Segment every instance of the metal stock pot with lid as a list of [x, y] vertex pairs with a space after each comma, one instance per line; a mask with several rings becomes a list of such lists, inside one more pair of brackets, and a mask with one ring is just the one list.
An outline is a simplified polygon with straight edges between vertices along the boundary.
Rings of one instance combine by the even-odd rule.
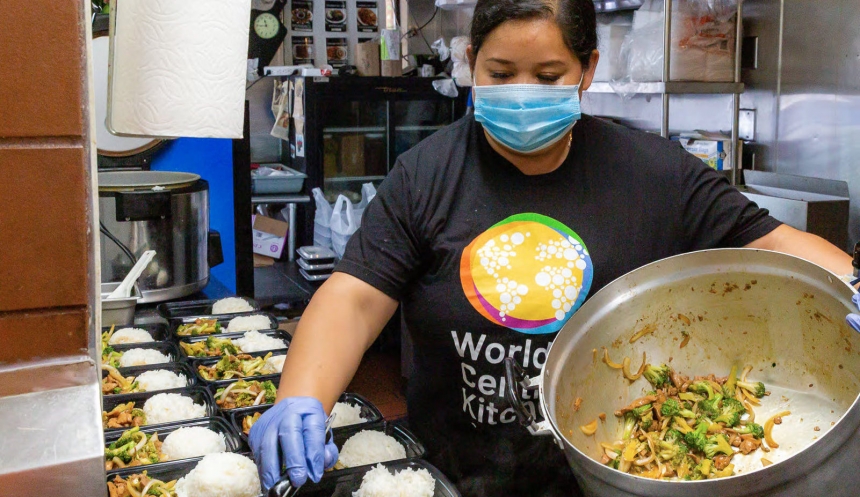
[[[592, 297], [560, 331], [550, 349], [540, 377], [524, 379], [512, 358], [506, 361], [509, 386], [506, 396], [534, 436], [552, 436], [561, 448], [587, 496], [601, 496], [854, 496], [860, 494], [860, 405], [860, 335], [847, 326], [844, 316], [856, 310], [850, 302], [855, 290], [828, 271], [801, 259], [773, 252], [743, 249], [720, 249], [680, 255], [642, 267], [614, 281]], [[758, 423], [783, 410], [792, 411], [772, 433], [780, 446], [765, 455], [773, 464], [764, 468], [760, 451], [749, 456], [734, 456], [735, 476], [701, 481], [668, 481], [648, 479], [620, 472], [600, 463], [601, 443], [620, 439], [621, 422], [612, 414], [652, 388], [643, 377], [632, 383], [602, 361], [604, 346], [615, 363], [627, 356], [638, 367], [644, 351], [650, 364], [665, 363], [690, 376], [714, 374], [725, 377], [733, 365], [754, 367], [749, 377], [765, 383], [771, 392], [755, 410]], [[539, 389], [542, 421], [537, 421], [519, 400], [520, 389]], [[598, 419], [602, 412], [606, 417], [593, 436], [586, 436], [579, 427]], [[582, 399], [578, 411], [573, 406], [577, 398]], [[647, 333], [631, 341], [642, 330]]]

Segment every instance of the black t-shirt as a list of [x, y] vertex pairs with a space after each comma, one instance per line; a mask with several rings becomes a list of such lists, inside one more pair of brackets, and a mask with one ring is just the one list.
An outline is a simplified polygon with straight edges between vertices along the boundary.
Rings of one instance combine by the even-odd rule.
[[[351, 239], [337, 270], [355, 276], [401, 302], [406, 324], [414, 343], [415, 372], [408, 385], [408, 412], [411, 428], [427, 447], [429, 459], [449, 476], [465, 496], [532, 495], [577, 495], [576, 484], [562, 453], [549, 438], [533, 437], [519, 423], [504, 398], [504, 358], [512, 354], [531, 376], [538, 374], [557, 331], [588, 297], [616, 278], [647, 263], [689, 251], [720, 247], [741, 247], [771, 232], [780, 224], [737, 191], [723, 177], [671, 141], [586, 116], [574, 126], [570, 155], [555, 172], [529, 177], [490, 148], [480, 124], [468, 115], [402, 155], [365, 212], [361, 227]], [[537, 409], [536, 398], [526, 404]]]

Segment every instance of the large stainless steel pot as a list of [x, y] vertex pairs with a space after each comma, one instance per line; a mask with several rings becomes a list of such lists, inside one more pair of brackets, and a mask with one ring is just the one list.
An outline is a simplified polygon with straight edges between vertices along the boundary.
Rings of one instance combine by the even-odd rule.
[[[850, 301], [855, 290], [827, 271], [807, 261], [774, 252], [739, 249], [727, 249], [691, 253], [656, 262], [625, 275], [595, 294], [565, 325], [550, 348], [541, 377], [518, 379], [513, 361], [508, 362], [509, 383], [540, 390], [540, 408], [545, 420], [538, 423], [516, 398], [518, 389], [509, 388], [508, 400], [520, 407], [521, 418], [533, 434], [552, 436], [563, 449], [587, 496], [722, 496], [860, 496], [860, 447], [858, 394], [860, 390], [860, 335], [845, 325], [845, 315], [854, 310]], [[684, 373], [726, 375], [733, 364], [755, 366], [749, 377], [764, 382], [773, 393], [756, 410], [756, 420], [762, 420], [783, 409], [793, 411], [773, 433], [780, 447], [766, 456], [776, 464], [762, 469], [761, 454], [745, 459], [734, 457], [742, 472], [730, 478], [689, 482], [658, 481], [623, 474], [599, 463], [599, 443], [620, 439], [621, 426], [612, 413], [651, 388], [643, 378], [632, 384], [601, 361], [602, 347], [608, 347], [611, 358], [619, 362], [627, 355], [637, 368], [644, 350], [650, 363], [666, 362]], [[601, 412], [608, 415], [594, 436], [586, 437], [578, 427], [596, 419]], [[630, 344], [631, 337], [646, 325], [656, 325], [656, 331]], [[692, 339], [681, 349], [682, 329], [687, 329]], [[584, 400], [576, 413], [571, 407], [578, 396]], [[681, 313], [693, 320], [689, 327], [677, 316]]]
[[100, 220], [108, 232], [116, 238], [118, 243], [101, 233], [101, 269], [103, 282], [121, 281], [134, 264], [121, 248], [120, 242], [138, 257], [147, 250], [155, 250], [157, 255], [138, 281], [142, 295], [139, 303], [160, 302], [190, 295], [204, 288], [209, 280], [209, 269], [222, 261], [219, 235], [209, 230], [209, 185], [194, 174], [183, 173], [141, 171], [99, 172], [99, 196]]

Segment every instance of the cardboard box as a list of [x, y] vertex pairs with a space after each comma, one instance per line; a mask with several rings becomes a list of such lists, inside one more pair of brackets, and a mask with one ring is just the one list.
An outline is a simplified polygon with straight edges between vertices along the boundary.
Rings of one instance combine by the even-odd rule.
[[280, 258], [284, 248], [289, 227], [287, 223], [263, 216], [259, 215], [252, 216], [253, 238], [253, 253], [277, 259]]
[[253, 256], [254, 268], [269, 267], [273, 265], [276, 261], [274, 258], [254, 253]]
[[356, 64], [358, 72], [360, 76], [380, 76], [380, 43], [371, 41], [369, 42], [359, 43], [356, 48]]
[[730, 171], [734, 168], [732, 145], [730, 137], [726, 137], [716, 134], [697, 133], [690, 136], [681, 135], [680, 137], [672, 137], [672, 140], [678, 141], [686, 151], [697, 157], [714, 169], [720, 171]]

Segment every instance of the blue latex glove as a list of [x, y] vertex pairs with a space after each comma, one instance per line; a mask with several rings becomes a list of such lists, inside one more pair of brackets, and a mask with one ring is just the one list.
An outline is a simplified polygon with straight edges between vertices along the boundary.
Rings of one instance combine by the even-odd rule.
[[[338, 461], [338, 450], [333, 441], [325, 443], [326, 435], [325, 431], [326, 415], [320, 401], [311, 397], [291, 397], [280, 401], [262, 415], [252, 427], [249, 436], [249, 443], [260, 474], [263, 487], [267, 490], [281, 479], [281, 467], [285, 466], [291, 482], [295, 488], [302, 485], [310, 478], [313, 482], [319, 482], [325, 469], [332, 467]], [[284, 455], [283, 462], [280, 454]]]
[[[860, 332], [860, 315], [856, 314], [849, 314], [846, 319], [847, 323], [853, 328], [859, 332]], [[860, 310], [860, 294], [855, 294], [852, 299], [852, 300], [858, 307]]]

